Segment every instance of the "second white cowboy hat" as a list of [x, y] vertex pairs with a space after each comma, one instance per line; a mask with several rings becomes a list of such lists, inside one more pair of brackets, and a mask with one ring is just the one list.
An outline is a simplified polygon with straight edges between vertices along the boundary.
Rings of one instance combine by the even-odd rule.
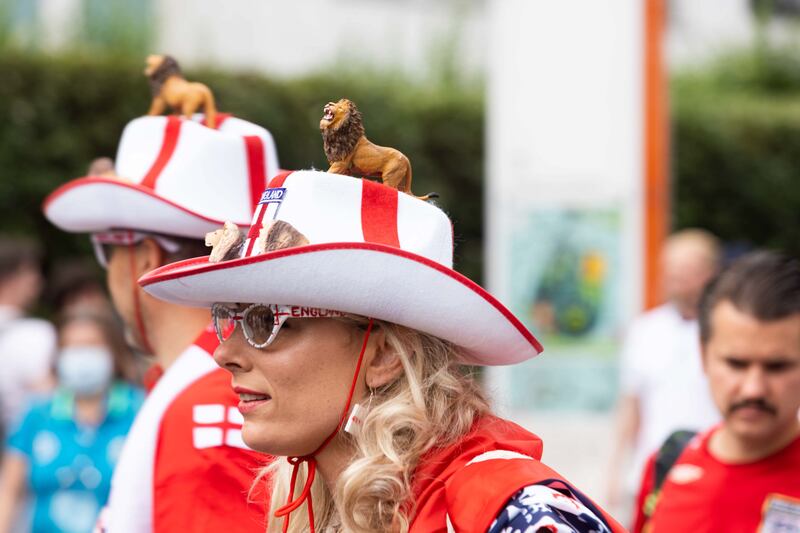
[[133, 120], [124, 129], [115, 161], [115, 176], [90, 176], [70, 181], [52, 192], [45, 200], [43, 208], [46, 217], [61, 229], [72, 232], [91, 233], [120, 229], [131, 229], [199, 239], [226, 220], [247, 224], [267, 181], [278, 172], [279, 165], [274, 142], [269, 132], [262, 127], [237, 118], [223, 115], [219, 117], [217, 129], [208, 128], [201, 123], [202, 115], [191, 120], [176, 116], [142, 117]]
[[[399, 324], [448, 340], [462, 348], [464, 363], [483, 365], [513, 364], [537, 356], [543, 347], [507, 308], [478, 285], [452, 269], [453, 249], [452, 225], [446, 214], [433, 205], [373, 181], [314, 171], [299, 171], [277, 175], [263, 195], [241, 250], [235, 258], [214, 263], [205, 257], [182, 261], [157, 269], [140, 279], [140, 283], [152, 296], [181, 305], [208, 307], [216, 302], [285, 304], [323, 308], [361, 315]], [[281, 235], [272, 235], [275, 228], [283, 228]]]

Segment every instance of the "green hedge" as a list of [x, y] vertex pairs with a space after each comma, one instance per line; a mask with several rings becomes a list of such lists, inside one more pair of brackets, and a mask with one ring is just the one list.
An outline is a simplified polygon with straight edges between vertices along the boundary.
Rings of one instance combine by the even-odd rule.
[[[324, 103], [344, 96], [353, 99], [362, 111], [368, 136], [378, 144], [396, 147], [408, 155], [414, 168], [414, 191], [420, 194], [430, 191], [440, 192], [439, 204], [452, 216], [455, 225], [457, 269], [479, 281], [482, 271], [483, 96], [479, 90], [451, 84], [423, 87], [389, 75], [371, 72], [322, 75], [293, 80], [274, 80], [251, 74], [230, 74], [212, 70], [187, 71], [187, 78], [206, 82], [215, 92], [219, 108], [267, 127], [275, 137], [283, 168], [327, 168], [318, 127]], [[91, 158], [103, 155], [114, 156], [119, 136], [126, 122], [146, 111], [149, 105], [149, 87], [142, 73], [144, 63], [121, 57], [74, 56], [51, 57], [5, 52], [1, 53], [0, 116], [0, 230], [35, 234], [47, 244], [51, 264], [60, 257], [89, 253], [88, 240], [60, 232], [40, 216], [40, 201], [54, 188], [69, 179], [83, 175]]]
[[[704, 70], [679, 74], [672, 82], [674, 222], [677, 227], [698, 226], [709, 228], [728, 242], [773, 246], [800, 254], [800, 53], [762, 49], [727, 56]], [[369, 71], [326, 74], [292, 80], [275, 80], [252, 74], [231, 74], [213, 70], [189, 71], [187, 77], [205, 82], [214, 89], [220, 108], [268, 127], [275, 137], [284, 168], [326, 168], [318, 124], [324, 102], [346, 96], [356, 101], [364, 114], [368, 136], [379, 144], [396, 146], [410, 157], [414, 170], [414, 189], [418, 194], [434, 190], [441, 194], [440, 205], [455, 219], [457, 268], [477, 281], [482, 275], [482, 201], [484, 130], [482, 91], [449, 82], [423, 86], [387, 74]], [[52, 265], [58, 258], [89, 253], [88, 239], [57, 231], [40, 215], [40, 204], [46, 194], [65, 181], [83, 174], [91, 158], [114, 154], [123, 125], [149, 108], [149, 91], [139, 59], [73, 55], [54, 57], [0, 51], [0, 170], [0, 230], [38, 235], [46, 245]]]
[[800, 256], [800, 55], [797, 51], [757, 48], [725, 56], [702, 71], [687, 72], [675, 77], [672, 84], [673, 148], [672, 169], [675, 182], [674, 219], [678, 227], [698, 226], [708, 228], [730, 244], [738, 244], [742, 247], [769, 246]]

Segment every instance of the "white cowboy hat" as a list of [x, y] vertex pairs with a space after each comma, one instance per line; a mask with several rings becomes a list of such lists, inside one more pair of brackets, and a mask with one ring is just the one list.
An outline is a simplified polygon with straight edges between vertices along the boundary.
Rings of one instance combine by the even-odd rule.
[[[283, 172], [269, 183], [244, 241], [235, 258], [214, 263], [203, 257], [174, 263], [152, 271], [138, 280], [145, 290], [157, 298], [187, 306], [209, 307], [216, 302], [287, 304], [331, 309], [396, 323], [448, 340], [463, 348], [463, 363], [486, 365], [514, 364], [537, 356], [543, 347], [510, 311], [478, 285], [452, 269], [453, 248], [452, 225], [446, 214], [433, 205], [373, 181], [314, 171]], [[264, 252], [265, 240], [272, 228], [289, 226], [296, 245]]]
[[201, 123], [202, 115], [191, 120], [176, 116], [141, 117], [129, 122], [122, 135], [117, 152], [114, 176], [90, 176], [68, 182], [51, 193], [44, 202], [43, 209], [46, 217], [59, 228], [72, 232], [91, 233], [122, 229], [138, 230], [199, 239], [226, 220], [247, 224], [261, 193], [271, 177], [278, 173], [279, 166], [274, 142], [268, 130], [249, 122], [225, 115], [219, 116], [217, 129], [208, 128]]

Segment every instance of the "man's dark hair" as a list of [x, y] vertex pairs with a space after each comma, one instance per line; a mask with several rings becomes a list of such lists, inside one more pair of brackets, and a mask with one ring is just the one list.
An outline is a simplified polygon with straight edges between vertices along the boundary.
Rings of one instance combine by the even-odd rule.
[[0, 236], [0, 283], [4, 283], [9, 278], [18, 272], [23, 267], [27, 267], [40, 268], [41, 262], [41, 250], [35, 241], [24, 237], [8, 236]]
[[724, 301], [728, 301], [739, 310], [761, 321], [770, 321], [779, 320], [800, 312], [800, 261], [778, 252], [770, 251], [757, 251], [748, 254], [735, 261], [707, 285], [700, 302], [699, 319], [701, 341], [706, 344], [712, 335], [710, 318], [715, 306]]

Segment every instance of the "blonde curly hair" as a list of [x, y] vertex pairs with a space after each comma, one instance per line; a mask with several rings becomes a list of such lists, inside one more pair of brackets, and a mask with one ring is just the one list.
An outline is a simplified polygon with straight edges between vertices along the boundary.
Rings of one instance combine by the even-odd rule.
[[[328, 488], [320, 476], [316, 476], [311, 491], [315, 516], [315, 529], [321, 532], [371, 533], [377, 531], [407, 533], [415, 512], [412, 489], [413, 475], [421, 456], [431, 449], [451, 444], [468, 432], [478, 418], [490, 411], [485, 396], [473, 378], [465, 373], [456, 361], [457, 349], [452, 343], [402, 326], [375, 320], [375, 327], [383, 329], [388, 346], [398, 354], [404, 370], [397, 380], [375, 391], [360, 432], [355, 436], [344, 433], [351, 441], [354, 451], [352, 460], [339, 477], [334, 487]], [[283, 518], [274, 518], [274, 512], [286, 501], [293, 467], [283, 458], [279, 458], [260, 474], [270, 478], [272, 489], [268, 533], [283, 531]], [[297, 533], [309, 531], [307, 510], [301, 507], [291, 514], [289, 532]], [[299, 494], [307, 478], [304, 465], [299, 472], [294, 494]]]

